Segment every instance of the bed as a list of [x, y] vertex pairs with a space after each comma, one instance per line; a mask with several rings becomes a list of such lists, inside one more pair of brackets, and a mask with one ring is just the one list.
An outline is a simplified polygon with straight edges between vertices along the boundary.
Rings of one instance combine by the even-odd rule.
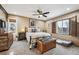
[[27, 41], [30, 42], [30, 37], [35, 38], [48, 36], [51, 36], [51, 34], [44, 32], [27, 32], [26, 35]]

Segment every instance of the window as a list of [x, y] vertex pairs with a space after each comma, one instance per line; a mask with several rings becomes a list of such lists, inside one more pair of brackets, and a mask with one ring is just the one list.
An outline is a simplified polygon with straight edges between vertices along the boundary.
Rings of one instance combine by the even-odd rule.
[[0, 28], [6, 28], [6, 22], [0, 19]]
[[69, 20], [64, 20], [63, 23], [63, 34], [69, 34]]
[[55, 24], [57, 25], [56, 28], [57, 26], [56, 31], [58, 34], [62, 34], [63, 33], [62, 30], [63, 32], [62, 21], [59, 21]]
[[56, 26], [56, 33], [59, 34], [69, 34], [69, 20], [63, 20], [61, 21], [57, 21]]

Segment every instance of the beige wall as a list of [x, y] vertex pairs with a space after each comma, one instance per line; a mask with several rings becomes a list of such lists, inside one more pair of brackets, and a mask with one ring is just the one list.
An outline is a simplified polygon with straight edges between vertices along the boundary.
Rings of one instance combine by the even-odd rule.
[[71, 13], [63, 15], [64, 16], [57, 17], [50, 20], [45, 23], [47, 32], [52, 33], [52, 24], [51, 23], [55, 21], [61, 20], [74, 17], [75, 16], [77, 16], [78, 22], [79, 20], [79, 11], [77, 11], [72, 13]]
[[29, 27], [29, 19], [25, 17], [21, 17], [12, 15], [10, 15], [9, 14], [8, 19], [15, 19], [16, 21], [16, 32], [20, 32], [24, 31], [25, 27]]
[[[29, 25], [29, 18], [16, 16], [12, 15], [9, 15], [8, 17], [8, 21], [10, 19], [15, 19], [16, 21], [16, 32], [19, 33], [17, 32], [22, 32], [25, 28], [25, 27], [29, 28], [30, 23]], [[41, 32], [42, 31], [45, 29], [45, 25], [44, 21], [42, 21], [36, 20], [36, 27], [40, 28]]]
[[5, 22], [6, 20], [6, 16], [4, 12], [0, 9], [0, 19], [4, 20]]
[[36, 27], [40, 28], [40, 29], [42, 32], [45, 28], [45, 22], [43, 21], [36, 21]]
[[18, 36], [18, 32], [23, 32], [25, 30], [25, 26], [28, 27], [29, 25], [28, 26], [29, 22], [29, 19], [28, 18], [16, 16], [12, 15], [8, 15], [8, 28], [8, 32], [12, 32], [10, 31], [10, 27], [9, 24], [12, 22], [9, 22], [9, 19], [15, 19], [17, 21], [15, 22], [16, 28], [14, 33], [13, 31], [14, 39], [15, 40], [17, 40], [16, 36]]
[[28, 29], [29, 25], [29, 19], [27, 18], [25, 18], [21, 17], [23, 18], [18, 18], [18, 19], [17, 23], [18, 21], [17, 26], [18, 29], [16, 30], [19, 32], [25, 31], [25, 27], [27, 27]]

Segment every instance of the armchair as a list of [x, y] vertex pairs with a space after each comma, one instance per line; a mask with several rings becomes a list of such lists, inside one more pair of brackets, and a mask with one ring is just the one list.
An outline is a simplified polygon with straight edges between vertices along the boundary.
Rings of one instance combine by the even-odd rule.
[[0, 51], [7, 50], [10, 48], [13, 42], [13, 37], [12, 33], [5, 33], [4, 29], [0, 28]]

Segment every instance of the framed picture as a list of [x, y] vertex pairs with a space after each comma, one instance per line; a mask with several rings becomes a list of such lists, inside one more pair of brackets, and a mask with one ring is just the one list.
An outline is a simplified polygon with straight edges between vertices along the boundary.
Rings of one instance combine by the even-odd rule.
[[11, 25], [10, 23], [10, 29], [13, 33], [14, 32], [16, 28], [15, 26], [16, 25], [12, 23]]
[[36, 20], [34, 19], [29, 19], [30, 26], [28, 27], [32, 27], [36, 26]]
[[8, 25], [8, 30], [11, 32], [16, 32], [16, 23], [12, 22], [10, 22], [8, 23], [9, 27]]
[[9, 19], [8, 25], [10, 25], [8, 27], [10, 32], [16, 32], [16, 19]]

